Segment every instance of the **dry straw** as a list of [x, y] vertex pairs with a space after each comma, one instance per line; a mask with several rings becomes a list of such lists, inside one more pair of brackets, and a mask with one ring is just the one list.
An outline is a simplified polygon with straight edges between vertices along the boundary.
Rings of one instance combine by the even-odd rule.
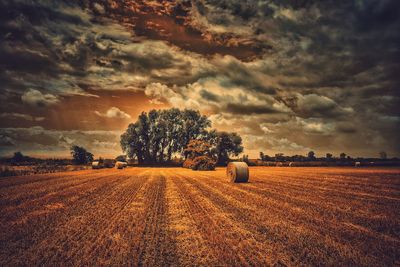
[[229, 179], [233, 182], [237, 183], [242, 182], [248, 182], [249, 176], [249, 170], [248, 165], [244, 162], [230, 162], [227, 167], [227, 175]]
[[99, 161], [93, 161], [92, 164], [92, 169], [99, 169], [101, 167]]
[[115, 168], [120, 169], [122, 169], [127, 166], [127, 163], [125, 162], [117, 161], [115, 164]]

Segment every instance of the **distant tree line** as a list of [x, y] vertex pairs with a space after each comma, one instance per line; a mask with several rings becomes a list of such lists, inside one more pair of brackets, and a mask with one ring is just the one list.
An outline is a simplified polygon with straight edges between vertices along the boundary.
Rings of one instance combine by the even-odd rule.
[[71, 160], [69, 159], [55, 158], [37, 158], [29, 156], [24, 155], [22, 152], [18, 151], [14, 153], [12, 157], [6, 157], [0, 158], [0, 163], [4, 163], [12, 165], [34, 165], [41, 164], [56, 165], [54, 164], [62, 165], [66, 165], [71, 164]]
[[[326, 153], [325, 157], [316, 157], [315, 151], [310, 151], [305, 155], [298, 155], [286, 156], [282, 153], [277, 153], [273, 156], [266, 155], [262, 152], [259, 153], [259, 159], [262, 161], [288, 162], [305, 162], [316, 161], [335, 162], [339, 161], [341, 162], [350, 161], [377, 160], [383, 160], [381, 161], [387, 160], [387, 155], [385, 151], [379, 152], [379, 158], [360, 158], [362, 157], [353, 158], [345, 153], [343, 152], [338, 155], [338, 157], [334, 157], [332, 153]], [[397, 160], [397, 158], [393, 158], [392, 160]]]
[[185, 150], [191, 140], [200, 140], [209, 146], [209, 156], [215, 160], [219, 164], [226, 164], [230, 157], [237, 156], [243, 151], [242, 140], [240, 136], [236, 133], [232, 133], [222, 132], [211, 129], [211, 122], [207, 116], [201, 114], [197, 111], [189, 109], [181, 110], [174, 108], [162, 110], [152, 110], [148, 112], [142, 112], [138, 117], [136, 122], [129, 124], [128, 128], [121, 136], [120, 143], [122, 149], [130, 159], [137, 159], [139, 164], [160, 164], [171, 161], [173, 155], [181, 155], [186, 159], [190, 153], [185, 153]]

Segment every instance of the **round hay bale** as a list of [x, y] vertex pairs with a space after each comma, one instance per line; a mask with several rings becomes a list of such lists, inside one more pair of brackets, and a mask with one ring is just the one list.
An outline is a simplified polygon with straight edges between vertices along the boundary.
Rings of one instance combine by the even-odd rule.
[[122, 168], [126, 167], [126, 162], [117, 161], [115, 164], [115, 168], [120, 169], [124, 169]]
[[248, 165], [244, 162], [230, 162], [227, 167], [227, 175], [230, 180], [235, 183], [246, 182], [248, 182], [249, 176], [249, 172]]
[[278, 167], [282, 167], [283, 165], [283, 163], [281, 162], [277, 162], [275, 166]]
[[92, 169], [100, 169], [101, 165], [100, 165], [99, 161], [93, 161], [92, 164]]

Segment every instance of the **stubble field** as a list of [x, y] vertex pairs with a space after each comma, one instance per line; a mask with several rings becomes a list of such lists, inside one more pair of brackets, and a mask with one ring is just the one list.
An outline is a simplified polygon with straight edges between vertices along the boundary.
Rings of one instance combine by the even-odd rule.
[[400, 169], [340, 168], [303, 168], [251, 167], [249, 184], [231, 184], [227, 179], [223, 168], [210, 172], [199, 172], [178, 168], [139, 168], [91, 170], [0, 179], [0, 212], [0, 266], [31, 265], [97, 265], [189, 266], [198, 265], [216, 266], [261, 265], [294, 266], [303, 265], [400, 266]]

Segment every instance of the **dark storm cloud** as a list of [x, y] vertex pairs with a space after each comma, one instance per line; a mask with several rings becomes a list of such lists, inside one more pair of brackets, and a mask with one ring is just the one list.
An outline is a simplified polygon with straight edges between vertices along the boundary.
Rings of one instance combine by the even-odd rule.
[[228, 103], [225, 110], [226, 112], [234, 114], [248, 115], [257, 114], [266, 114], [277, 113], [277, 111], [270, 107], [262, 105], [253, 105], [249, 104], [245, 105], [241, 104]]
[[324, 96], [320, 96], [315, 94], [301, 95], [299, 94], [297, 97], [297, 106], [293, 107], [299, 116], [304, 117], [313, 117], [332, 118], [336, 118], [348, 115], [350, 115], [354, 112], [352, 108], [344, 108], [338, 105], [336, 102], [329, 98]]
[[[64, 24], [73, 25], [85, 25], [78, 14], [74, 15], [58, 11], [60, 5], [56, 4], [49, 4], [46, 6], [44, 1], [39, 1], [36, 5], [31, 2], [25, 1], [2, 1], [0, 5], [1, 29], [0, 27], [1, 37], [0, 36], [2, 56], [0, 63], [2, 68], [8, 71], [25, 72], [31, 74], [46, 74], [54, 76], [58, 74], [60, 70], [57, 63], [57, 59], [61, 59], [57, 53], [57, 47], [49, 34], [56, 36], [65, 41], [72, 41], [75, 34], [62, 27]], [[59, 26], [54, 24], [56, 21]], [[63, 6], [67, 8], [68, 4]]]
[[347, 122], [341, 122], [336, 125], [336, 130], [339, 132], [343, 133], [352, 134], [357, 132], [357, 129], [353, 123]]
[[[58, 65], [52, 59], [47, 57], [43, 55], [38, 54], [33, 51], [18, 50], [18, 48], [7, 46], [9, 45], [2, 45], [0, 48], [2, 52], [2, 55], [0, 59], [0, 65], [4, 71], [5, 70], [23, 72], [28, 72], [32, 74], [45, 74], [58, 75]], [[38, 66], [42, 66], [39, 69]]]
[[[69, 2], [38, 1], [34, 3], [30, 1], [2, 1], [0, 5], [1, 9], [0, 47], [2, 54], [0, 58], [1, 79], [3, 87], [15, 90], [21, 93], [32, 88], [43, 93], [64, 94], [85, 94], [85, 89], [90, 88], [123, 89], [144, 87], [148, 81], [168, 81], [181, 84], [188, 80], [193, 81], [191, 69], [198, 67], [182, 55], [178, 55], [162, 42], [146, 43], [139, 40], [134, 41], [133, 33], [111, 20], [99, 18], [94, 18], [92, 13], [82, 9], [80, 5]], [[135, 75], [139, 78], [135, 80], [127, 75]]]
[[[95, 95], [97, 90], [142, 90], [154, 105], [165, 104], [181, 108], [194, 108], [211, 115], [216, 126], [223, 128], [233, 124], [244, 137], [246, 147], [254, 152], [261, 148], [299, 153], [311, 148], [318, 152], [349, 149], [355, 153], [372, 155], [380, 150], [399, 155], [400, 78], [398, 74], [400, 70], [400, 2], [396, 0], [318, 0], [286, 1], [271, 0], [255, 1], [248, 0], [166, 1], [105, 1], [0, 1], [0, 82], [4, 93], [0, 97], [2, 104], [0, 111], [4, 119], [15, 122], [16, 118], [30, 122], [29, 126], [36, 122], [35, 118], [47, 117], [40, 112], [53, 109], [63, 103], [66, 95]], [[3, 137], [5, 144], [18, 143], [22, 136], [14, 133]], [[51, 149], [36, 140], [37, 148]], [[101, 108], [102, 114], [114, 105]]]
[[[57, 35], [62, 39], [69, 39], [66, 35], [68, 31], [62, 29], [62, 25], [66, 23], [76, 25], [82, 22], [79, 17], [59, 12], [49, 6], [39, 4], [35, 5], [26, 1], [1, 1], [0, 6], [1, 28], [0, 47], [2, 54], [0, 61], [0, 68], [3, 73], [7, 73], [9, 83], [3, 83], [3, 87], [11, 86], [22, 90], [30, 85], [39, 87], [43, 86], [40, 79], [56, 79], [64, 72], [58, 63], [62, 59], [57, 51], [58, 46], [54, 45], [54, 41], [49, 34]], [[54, 25], [54, 21], [58, 22], [60, 26]]]
[[217, 102], [221, 99], [218, 96], [218, 95], [212, 93], [212, 92], [205, 90], [201, 90], [200, 92], [200, 96], [204, 99], [214, 102]]
[[[264, 73], [263, 87], [275, 89], [277, 99], [283, 100], [293, 112], [293, 118], [308, 118], [312, 121], [297, 120], [298, 131], [293, 123], [285, 125], [281, 123], [270, 125], [276, 133], [267, 132], [268, 136], [285, 136], [300, 144], [310, 148], [316, 134], [327, 136], [314, 143], [316, 148], [321, 150], [328, 149], [331, 142], [346, 144], [359, 154], [369, 150], [387, 149], [396, 154], [400, 153], [397, 146], [392, 146], [400, 140], [396, 135], [399, 130], [399, 78], [398, 73], [400, 64], [399, 49], [400, 5], [398, 1], [361, 0], [357, 1], [264, 1], [256, 4], [252, 1], [231, 1], [207, 1], [201, 12], [208, 20], [210, 24], [226, 26], [242, 24], [253, 30], [252, 35], [261, 40], [269, 40], [274, 50], [266, 54], [262, 63], [245, 67], [249, 74], [245, 73], [242, 77], [238, 71], [231, 71], [233, 82], [237, 76], [242, 86], [250, 90], [255, 87], [245, 81]], [[294, 132], [313, 133], [312, 139], [308, 139], [306, 134], [300, 139], [290, 134], [286, 129], [290, 129]], [[336, 136], [335, 141], [329, 140], [328, 136]], [[224, 17], [223, 21], [217, 17]], [[227, 66], [224, 71], [230, 70]]]
[[[124, 0], [110, 1], [98, 1], [95, 6], [93, 1], [81, 1], [82, 5], [86, 8], [93, 10], [97, 17], [105, 17], [110, 18], [123, 24], [134, 32], [138, 36], [142, 36], [150, 39], [166, 41], [174, 45], [183, 49], [204, 55], [212, 55], [217, 53], [224, 55], [232, 55], [243, 60], [250, 60], [256, 58], [271, 47], [266, 42], [260, 42], [253, 38], [246, 38], [232, 31], [220, 34], [215, 34], [197, 23], [191, 16], [199, 10], [200, 15], [206, 12], [205, 8], [200, 1], [159, 1], [155, 2], [149, 1], [128, 1]], [[224, 13], [220, 13], [219, 20], [223, 20]], [[105, 12], [98, 12], [99, 8]]]
[[254, 74], [257, 73], [255, 69], [232, 57], [226, 57], [223, 61], [216, 64], [220, 66], [218, 74], [226, 77], [223, 83], [224, 83], [226, 87], [239, 86], [244, 87], [250, 91], [261, 93], [268, 95], [270, 94], [272, 95], [276, 93], [276, 88], [274, 88], [265, 83], [265, 82]]

